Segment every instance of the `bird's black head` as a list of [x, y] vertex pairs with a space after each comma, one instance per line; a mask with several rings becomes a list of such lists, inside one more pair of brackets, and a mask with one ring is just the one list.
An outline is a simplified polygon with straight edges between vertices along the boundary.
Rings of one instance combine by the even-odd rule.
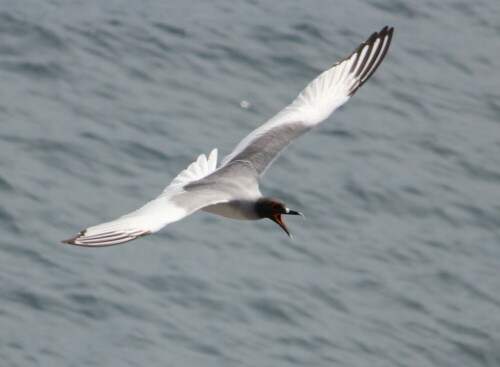
[[290, 210], [286, 206], [283, 200], [275, 198], [262, 198], [257, 201], [255, 208], [257, 215], [261, 218], [268, 218], [276, 223], [291, 237], [292, 237], [285, 224], [282, 218], [282, 215], [299, 215], [304, 216], [299, 212]]

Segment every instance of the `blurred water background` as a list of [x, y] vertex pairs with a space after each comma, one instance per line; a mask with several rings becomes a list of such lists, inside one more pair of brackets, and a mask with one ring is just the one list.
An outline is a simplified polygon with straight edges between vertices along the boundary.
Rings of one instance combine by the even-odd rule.
[[[498, 1], [443, 0], [249, 1], [62, 1], [0, 1], [0, 366], [8, 366], [444, 366], [500, 366], [500, 9]], [[291, 240], [271, 221], [242, 223], [200, 212], [149, 237], [121, 246], [99, 249], [72, 247], [58, 243], [86, 227], [125, 214], [157, 195], [166, 184], [200, 154], [217, 147], [225, 156], [243, 136], [285, 106], [316, 75], [351, 52], [362, 41], [386, 24], [395, 26], [395, 38], [385, 61], [370, 81], [324, 124], [301, 139], [278, 160], [262, 181], [263, 194], [285, 198], [290, 208], [302, 211], [307, 219], [286, 218], [295, 239]]]

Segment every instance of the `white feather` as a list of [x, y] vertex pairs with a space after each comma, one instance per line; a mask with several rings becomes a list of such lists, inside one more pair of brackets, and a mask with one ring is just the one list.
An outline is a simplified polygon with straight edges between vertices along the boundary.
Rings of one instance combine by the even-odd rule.
[[[83, 231], [75, 237], [64, 242], [75, 245], [86, 246], [107, 246], [114, 245], [129, 241], [148, 234], [156, 232], [168, 224], [179, 220], [192, 213], [194, 210], [189, 211], [182, 207], [175, 205], [172, 201], [173, 198], [184, 193], [183, 187], [190, 182], [196, 181], [205, 177], [215, 170], [217, 163], [217, 149], [213, 149], [208, 158], [203, 154], [199, 156], [197, 160], [189, 165], [187, 169], [178, 174], [157, 198], [149, 202], [140, 208], [115, 220], [90, 227]], [[221, 201], [209, 200], [211, 201], [200, 204], [200, 207], [217, 203]]]

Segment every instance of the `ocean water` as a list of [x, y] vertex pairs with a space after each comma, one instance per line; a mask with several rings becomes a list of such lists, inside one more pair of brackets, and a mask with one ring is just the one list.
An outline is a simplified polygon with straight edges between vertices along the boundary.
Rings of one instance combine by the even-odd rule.
[[[500, 8], [497, 1], [411, 1], [407, 0], [295, 1], [62, 1], [1, 1], [0, 6], [0, 366], [372, 366], [447, 366], [500, 367]], [[199, 212], [155, 234], [124, 245], [99, 249], [73, 247], [59, 243], [86, 227], [127, 213], [157, 195], [165, 185], [200, 154], [218, 146], [221, 155], [228, 154], [240, 139], [290, 102], [313, 77], [345, 56], [372, 33], [387, 24], [395, 27], [395, 37], [386, 59], [370, 81], [325, 123], [295, 143], [264, 176], [262, 193], [283, 198], [290, 208], [303, 212], [307, 219], [287, 218], [293, 241], [271, 221], [241, 223]]]

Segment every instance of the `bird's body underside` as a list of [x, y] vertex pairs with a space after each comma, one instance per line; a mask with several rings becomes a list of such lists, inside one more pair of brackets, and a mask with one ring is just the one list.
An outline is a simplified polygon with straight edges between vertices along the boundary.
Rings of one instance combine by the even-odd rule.
[[239, 220], [256, 220], [263, 219], [256, 215], [254, 208], [254, 201], [242, 200], [233, 200], [226, 203], [221, 203], [207, 206], [202, 209], [203, 211], [220, 216], [227, 218]]
[[120, 244], [156, 232], [168, 224], [179, 220], [200, 209], [210, 213], [229, 218], [244, 220], [255, 220], [269, 217], [289, 233], [280, 215], [296, 215], [301, 214], [287, 208], [282, 200], [271, 198], [263, 198], [259, 189], [260, 179], [279, 154], [298, 138], [326, 119], [334, 110], [346, 102], [373, 74], [384, 58], [391, 43], [393, 28], [385, 27], [355, 49], [351, 55], [322, 73], [305, 88], [293, 102], [264, 124], [245, 137], [228, 156], [226, 156], [217, 167], [217, 149], [213, 150], [209, 156], [202, 155], [172, 181], [158, 197], [137, 210], [112, 221], [87, 228], [76, 236], [63, 242], [74, 245], [96, 247]]

